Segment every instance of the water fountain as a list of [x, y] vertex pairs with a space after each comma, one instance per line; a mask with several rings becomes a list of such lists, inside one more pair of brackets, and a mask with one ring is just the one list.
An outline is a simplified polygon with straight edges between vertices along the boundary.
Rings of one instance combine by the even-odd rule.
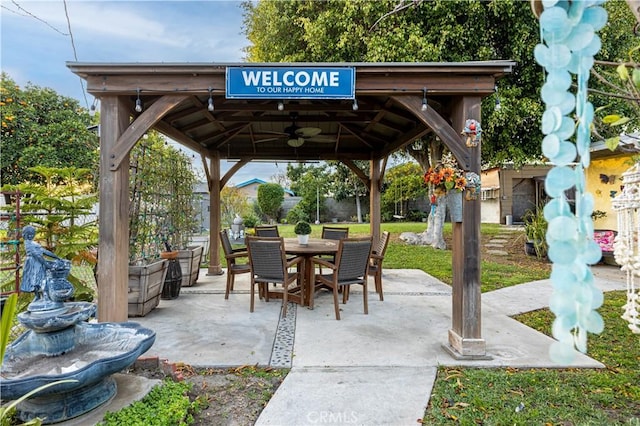
[[[67, 379], [76, 381], [57, 384], [40, 391], [33, 397], [18, 404], [17, 413], [21, 421], [28, 421], [37, 417], [43, 419], [43, 424], [57, 423], [86, 413], [112, 399], [117, 391], [116, 384], [111, 375], [132, 365], [138, 357], [149, 349], [155, 341], [155, 332], [132, 322], [118, 323], [97, 323], [85, 322], [97, 312], [95, 304], [84, 302], [63, 302], [73, 295], [73, 286], [66, 280], [71, 266], [69, 261], [58, 258], [32, 241], [35, 231], [34, 227], [26, 226], [23, 231], [27, 256], [25, 261], [21, 289], [36, 294], [26, 311], [18, 315], [18, 319], [28, 330], [17, 339], [7, 348], [0, 371], [0, 395], [4, 401], [14, 400], [41, 386]], [[45, 259], [44, 255], [51, 257], [56, 260]]]

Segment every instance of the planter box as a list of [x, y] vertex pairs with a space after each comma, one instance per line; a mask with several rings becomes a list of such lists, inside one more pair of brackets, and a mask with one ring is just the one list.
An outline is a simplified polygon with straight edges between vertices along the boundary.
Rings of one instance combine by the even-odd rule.
[[203, 246], [203, 252], [201, 256], [201, 263], [205, 263], [208, 258], [209, 254], [210, 243], [209, 236], [193, 236], [190, 241], [189, 247], [193, 246], [197, 246], [199, 245]]
[[144, 316], [152, 310], [158, 305], [163, 288], [167, 272], [168, 260], [162, 259], [146, 266], [129, 266], [128, 303], [128, 316]]
[[184, 250], [178, 250], [178, 261], [179, 261], [182, 273], [182, 287], [187, 287], [192, 286], [196, 283], [198, 278], [201, 260], [204, 247], [200, 245], [196, 246], [191, 246]]

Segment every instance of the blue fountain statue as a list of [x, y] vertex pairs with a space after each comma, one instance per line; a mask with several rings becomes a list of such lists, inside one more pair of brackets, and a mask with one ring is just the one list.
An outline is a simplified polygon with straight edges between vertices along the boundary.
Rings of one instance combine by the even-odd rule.
[[60, 383], [42, 390], [33, 397], [19, 404], [17, 409], [19, 420], [28, 421], [37, 417], [43, 420], [43, 424], [57, 423], [86, 413], [112, 399], [117, 392], [115, 380], [110, 375], [131, 366], [138, 357], [149, 349], [155, 341], [155, 332], [142, 327], [136, 323], [104, 323], [86, 322], [96, 313], [96, 305], [88, 302], [69, 302], [74, 290], [67, 278], [71, 268], [71, 263], [40, 246], [35, 240], [35, 227], [25, 226], [22, 231], [26, 253], [21, 284], [21, 291], [34, 293], [34, 298], [26, 310], [18, 315], [18, 319], [28, 330], [8, 347], [0, 369], [0, 396], [3, 401], [14, 400], [41, 386], [67, 379], [76, 381]]

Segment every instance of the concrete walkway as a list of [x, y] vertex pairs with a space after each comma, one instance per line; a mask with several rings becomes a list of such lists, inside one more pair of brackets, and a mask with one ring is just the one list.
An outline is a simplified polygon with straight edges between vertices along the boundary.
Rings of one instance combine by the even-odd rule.
[[[549, 280], [543, 280], [482, 294], [482, 333], [490, 360], [462, 361], [453, 359], [441, 346], [447, 342], [447, 332], [451, 325], [451, 288], [419, 270], [388, 270], [382, 275], [386, 298], [382, 303], [372, 290], [369, 295], [369, 315], [363, 315], [362, 294], [354, 288], [348, 303], [341, 306], [342, 321], [335, 320], [330, 292], [317, 292], [315, 310], [290, 304], [287, 317], [280, 318], [281, 302], [257, 301], [254, 314], [249, 312], [248, 276], [240, 277], [228, 301], [224, 299], [225, 276], [206, 276], [203, 269], [196, 286], [184, 288], [176, 300], [162, 300], [159, 306], [145, 317], [129, 319], [157, 331], [155, 345], [145, 354], [197, 366], [235, 366], [247, 364], [291, 368], [290, 372], [258, 419], [257, 425], [307, 425], [320, 424], [412, 425], [423, 416], [439, 366], [516, 367], [559, 367], [550, 360], [547, 351], [553, 340], [513, 320], [508, 316], [546, 306], [551, 290]], [[617, 267], [595, 266], [596, 284], [604, 290], [625, 289], [624, 277]], [[133, 396], [125, 382], [119, 394], [120, 402], [114, 401], [102, 410], [114, 410]], [[572, 367], [603, 367], [600, 363], [584, 355], [578, 355]], [[92, 424], [86, 419], [78, 418], [79, 424]]]

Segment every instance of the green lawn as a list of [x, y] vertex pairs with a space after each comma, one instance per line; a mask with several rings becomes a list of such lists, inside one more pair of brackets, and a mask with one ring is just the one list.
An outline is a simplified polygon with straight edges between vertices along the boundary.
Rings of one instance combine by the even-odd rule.
[[[422, 424], [430, 425], [471, 424], [496, 425], [640, 425], [640, 337], [629, 330], [625, 321], [620, 318], [621, 306], [626, 302], [626, 292], [606, 292], [604, 305], [599, 310], [605, 321], [605, 330], [599, 335], [589, 335], [588, 355], [606, 365], [606, 369], [535, 369], [521, 370], [510, 368], [488, 369], [440, 368]], [[548, 335], [554, 316], [547, 308], [517, 316], [516, 319]]]
[[[422, 233], [426, 228], [426, 224], [419, 222], [396, 222], [382, 224], [382, 230], [391, 232], [391, 238], [384, 261], [384, 268], [395, 269], [420, 269], [447, 284], [451, 284], [452, 268], [452, 252], [450, 247], [446, 250], [440, 250], [424, 246], [409, 246], [399, 239], [400, 234], [404, 232]], [[481, 274], [482, 292], [512, 285], [548, 278], [550, 274], [544, 270], [532, 268], [523, 268], [518, 265], [505, 265], [497, 262], [483, 261], [481, 265]], [[363, 236], [370, 235], [369, 223], [359, 224], [337, 224], [337, 226], [349, 227], [349, 236]], [[481, 231], [482, 235], [495, 236], [501, 231], [501, 225], [494, 224], [481, 224]], [[280, 235], [284, 237], [294, 237], [293, 225], [278, 225]], [[312, 225], [311, 237], [320, 237], [323, 225]], [[451, 223], [446, 223], [444, 229], [445, 236], [451, 235]], [[225, 266], [223, 253], [221, 260]]]

